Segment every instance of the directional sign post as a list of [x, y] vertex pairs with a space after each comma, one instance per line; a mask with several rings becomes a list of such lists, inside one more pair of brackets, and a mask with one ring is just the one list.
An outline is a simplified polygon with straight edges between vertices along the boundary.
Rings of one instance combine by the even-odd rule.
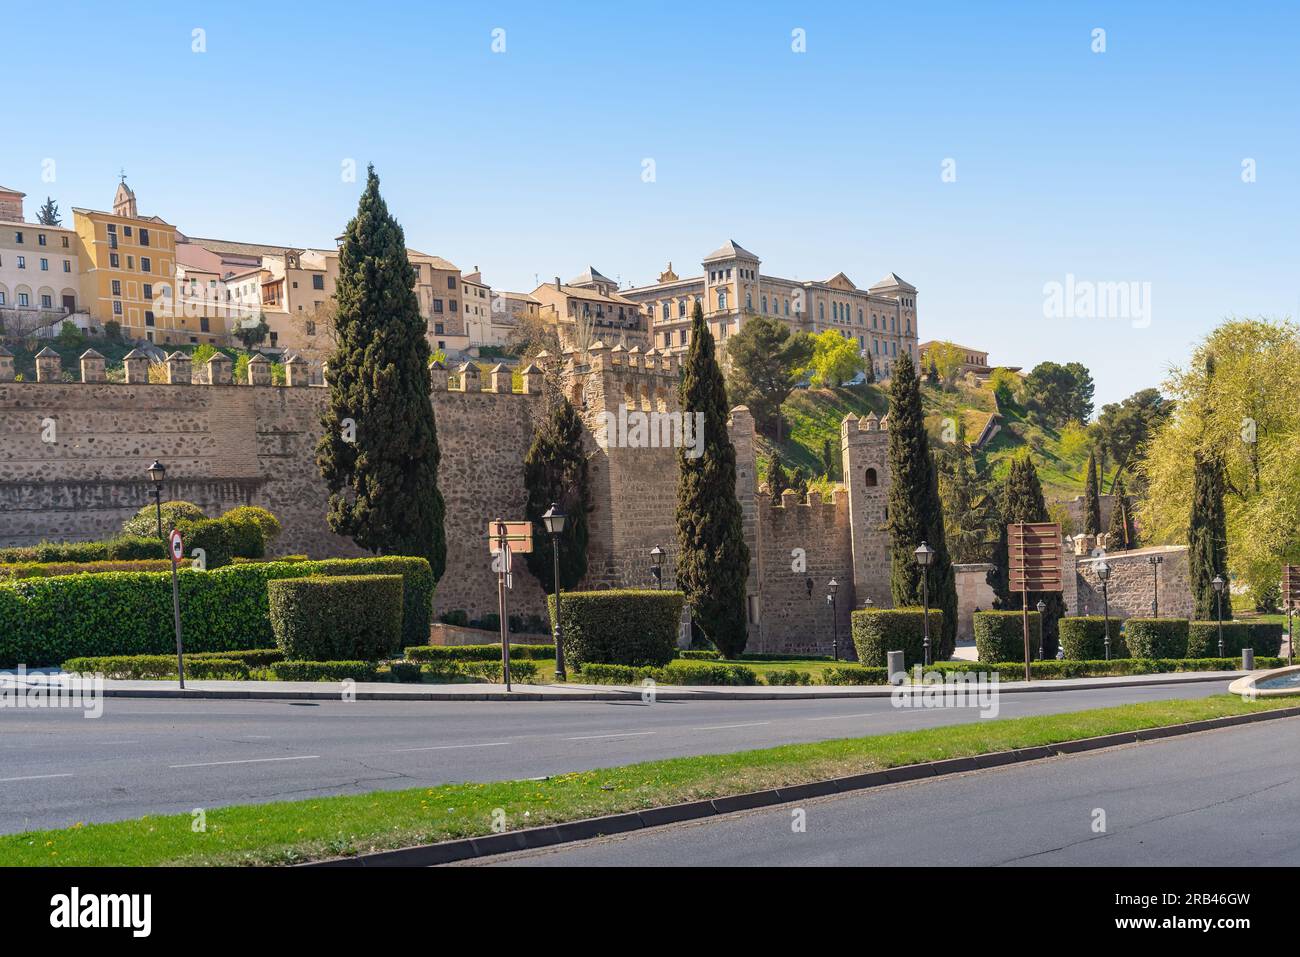
[[1028, 611], [1029, 593], [1062, 592], [1061, 531], [1058, 523], [1012, 523], [1008, 528], [1009, 590], [1022, 592], [1022, 613], [1024, 644], [1024, 676], [1027, 682], [1031, 677], [1031, 656]]
[[185, 687], [185, 676], [184, 669], [182, 631], [179, 605], [178, 564], [183, 558], [184, 552], [181, 532], [174, 528], [169, 535], [169, 552], [171, 560], [174, 622], [177, 654], [179, 686], [182, 691]]
[[1282, 596], [1288, 619], [1287, 623], [1288, 645], [1288, 665], [1294, 665], [1293, 616], [1294, 612], [1300, 608], [1300, 566], [1294, 565], [1287, 565], [1283, 567]]
[[502, 650], [503, 678], [508, 693], [511, 689], [510, 661], [506, 591], [512, 587], [512, 554], [517, 553], [527, 553], [532, 551], [532, 522], [510, 522], [498, 520], [489, 523], [488, 532], [489, 551], [494, 557], [493, 564], [498, 573], [498, 598], [500, 635]]

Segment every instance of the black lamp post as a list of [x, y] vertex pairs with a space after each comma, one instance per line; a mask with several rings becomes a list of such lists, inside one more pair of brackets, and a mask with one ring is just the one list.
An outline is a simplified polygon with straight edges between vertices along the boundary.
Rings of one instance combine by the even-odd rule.
[[161, 512], [161, 494], [166, 472], [165, 466], [156, 459], [147, 469], [147, 474], [154, 487], [157, 521], [157, 533], [160, 540], [164, 537]]
[[1044, 661], [1045, 657], [1045, 620], [1044, 616], [1047, 608], [1046, 603], [1041, 599], [1037, 602], [1036, 609], [1039, 615], [1040, 629], [1040, 636], [1039, 659]]
[[662, 564], [665, 553], [661, 546], [656, 545], [650, 550], [651, 564], [651, 571], [656, 583], [656, 590], [662, 590]]
[[565, 526], [567, 517], [556, 502], [542, 515], [542, 520], [552, 541], [553, 551], [554, 587], [556, 607], [553, 636], [555, 645], [556, 667], [556, 681], [567, 681], [562, 642], [561, 609], [560, 598], [561, 594], [559, 554], [559, 540]]
[[1110, 649], [1111, 643], [1109, 631], [1108, 594], [1108, 582], [1111, 576], [1111, 568], [1104, 559], [1098, 563], [1096, 570], [1097, 576], [1101, 583], [1103, 594], [1103, 599], [1105, 634], [1104, 638], [1105, 652], [1105, 659], [1110, 661]]
[[1152, 604], [1153, 612], [1153, 617], [1158, 618], [1158, 568], [1163, 561], [1163, 557], [1159, 555], [1153, 555], [1148, 557], [1148, 563], [1151, 565], [1153, 573], [1153, 600]]
[[1221, 575], [1216, 575], [1212, 581], [1212, 585], [1216, 594], [1216, 610], [1218, 637], [1218, 649], [1220, 658], [1224, 657], [1225, 651], [1222, 627], [1222, 597], [1226, 582]]
[[833, 639], [832, 643], [834, 660], [838, 661], [838, 625], [836, 595], [839, 586], [835, 578], [831, 578], [827, 586], [828, 589], [827, 600], [832, 609], [832, 625]]
[[932, 663], [931, 654], [931, 641], [928, 620], [928, 569], [933, 562], [934, 552], [924, 540], [914, 552], [916, 561], [921, 570], [921, 577], [923, 597], [923, 631], [924, 665], [929, 667]]

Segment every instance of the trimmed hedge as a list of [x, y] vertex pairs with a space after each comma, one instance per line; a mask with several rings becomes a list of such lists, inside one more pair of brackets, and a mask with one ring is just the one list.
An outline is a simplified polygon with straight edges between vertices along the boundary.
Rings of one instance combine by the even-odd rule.
[[124, 561], [150, 559], [168, 559], [166, 543], [153, 536], [128, 536], [94, 542], [58, 543], [43, 542], [32, 546], [22, 546], [0, 549], [0, 564], [31, 563], [82, 563], [100, 561]]
[[41, 563], [31, 562], [7, 564], [0, 564], [0, 580], [15, 580], [40, 577], [52, 577], [76, 574], [95, 574], [115, 571], [154, 572], [171, 572], [171, 559], [159, 558], [114, 561], [110, 560], [83, 562], [57, 562]]
[[[1059, 639], [1064, 658], [1074, 660], [1106, 660], [1105, 636], [1107, 619], [1103, 616], [1062, 617], [1059, 622]], [[1128, 653], [1121, 634], [1122, 620], [1111, 617], [1110, 622], [1110, 659], [1127, 658]]]
[[[1158, 659], [1126, 658], [1119, 659], [1088, 661], [1068, 660], [1039, 660], [1031, 663], [1031, 677], [1037, 679], [1115, 676], [1185, 672], [1235, 671], [1240, 669], [1240, 658]], [[935, 664], [931, 670], [942, 671], [983, 671], [998, 674], [1001, 681], [1023, 680], [1023, 663], [993, 663], [950, 661]], [[1267, 657], [1255, 659], [1259, 668], [1281, 667], [1285, 659]]]
[[[73, 656], [163, 654], [175, 648], [171, 598], [171, 572], [114, 572], [0, 582], [0, 667], [53, 665]], [[319, 574], [400, 574], [403, 578], [403, 639], [418, 633], [417, 645], [428, 640], [434, 582], [427, 560], [416, 557], [386, 557], [295, 562], [254, 562], [199, 572], [186, 567], [179, 572], [184, 640], [187, 651], [201, 652], [265, 648], [275, 644], [269, 617], [267, 581]]]
[[270, 667], [271, 673], [276, 680], [285, 681], [328, 681], [332, 682], [350, 680], [360, 682], [377, 681], [378, 673], [377, 663], [361, 661], [285, 661], [274, 662]]
[[1271, 657], [1280, 655], [1284, 631], [1284, 627], [1281, 622], [1247, 622], [1251, 633], [1249, 643], [1244, 647], [1252, 647], [1258, 659], [1261, 656]]
[[376, 661], [396, 655], [401, 646], [402, 628], [402, 578], [396, 575], [355, 575], [351, 576], [314, 576], [268, 581], [269, 614], [277, 645], [289, 659], [309, 661]]
[[752, 669], [737, 665], [725, 665], [675, 661], [664, 667], [637, 667], [615, 664], [585, 663], [579, 673], [580, 682], [590, 684], [611, 684], [638, 685], [649, 678], [659, 684], [686, 686], [713, 685], [748, 686], [758, 685], [758, 675]]
[[1188, 657], [1189, 620], [1185, 619], [1165, 618], [1132, 617], [1125, 620], [1124, 631], [1126, 646], [1133, 657], [1160, 659], [1179, 659]]
[[[852, 638], [859, 662], [865, 667], [886, 667], [888, 651], [903, 651], [905, 664], [909, 669], [913, 663], [924, 663], [924, 612], [922, 608], [866, 609], [852, 611]], [[932, 608], [929, 613], [932, 656], [938, 647], [942, 626], [942, 610]]]
[[810, 672], [791, 669], [778, 669], [770, 671], [763, 675], [765, 684], [772, 686], [806, 686], [812, 684], [812, 677]]
[[[1016, 661], [1021, 663], [1023, 674], [1024, 646], [1024, 633], [1023, 612], [1019, 610], [975, 612], [973, 629], [979, 662], [984, 663]], [[1030, 659], [1037, 657], [1040, 641], [1042, 624], [1037, 611], [1029, 611]]]
[[683, 649], [678, 651], [678, 658], [686, 660], [701, 660], [714, 661], [722, 659], [721, 653], [715, 650], [693, 649]]
[[[501, 657], [501, 644], [484, 644], [482, 645], [440, 646], [424, 645], [405, 648], [405, 656], [407, 660], [415, 662], [458, 661], [499, 661]], [[512, 644], [510, 646], [510, 654], [512, 663], [516, 660], [555, 660], [555, 650], [553, 645]]]
[[400, 661], [389, 664], [389, 676], [393, 681], [401, 683], [418, 683], [422, 682], [423, 671], [422, 666], [415, 662]]
[[[614, 590], [563, 593], [559, 619], [563, 629], [565, 661], [576, 667], [587, 663], [616, 664], [638, 667], [667, 665], [677, 655], [677, 635], [685, 596], [678, 591], [618, 589]], [[553, 594], [547, 599], [553, 625], [556, 617], [555, 598]]]
[[[422, 672], [439, 681], [468, 681], [473, 682], [504, 683], [503, 670], [500, 660], [469, 661], [441, 659], [418, 665]], [[534, 661], [523, 659], [517, 661], [512, 659], [511, 664], [511, 672], [512, 682], [529, 682], [536, 677], [539, 668]]]
[[[148, 679], [178, 679], [177, 659], [172, 655], [105, 656], [72, 658], [62, 664], [65, 673], [101, 675], [109, 679], [141, 680]], [[185, 660], [186, 677], [197, 680], [206, 679], [244, 680], [250, 678], [250, 668], [246, 662], [223, 657], [187, 656]]]
[[829, 685], [876, 685], [888, 683], [888, 666], [863, 666], [843, 665], [825, 669], [821, 676], [823, 683]]

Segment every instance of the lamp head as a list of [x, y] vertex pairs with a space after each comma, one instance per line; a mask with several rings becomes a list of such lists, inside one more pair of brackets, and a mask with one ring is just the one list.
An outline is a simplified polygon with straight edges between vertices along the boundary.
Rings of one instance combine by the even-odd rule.
[[932, 564], [934, 556], [934, 550], [929, 547], [927, 543], [923, 541], [914, 553], [917, 564], [923, 568], [927, 568]]
[[548, 533], [552, 536], [557, 536], [563, 533], [567, 517], [556, 502], [542, 516], [543, 523]]
[[160, 461], [155, 460], [146, 470], [150, 480], [156, 485], [161, 485], [165, 477], [166, 468]]

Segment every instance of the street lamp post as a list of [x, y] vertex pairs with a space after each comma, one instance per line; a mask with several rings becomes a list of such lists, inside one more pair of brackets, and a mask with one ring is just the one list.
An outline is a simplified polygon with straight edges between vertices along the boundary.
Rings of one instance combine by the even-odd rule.
[[1111, 641], [1109, 631], [1108, 588], [1108, 584], [1111, 574], [1111, 568], [1104, 559], [1098, 563], [1096, 570], [1097, 576], [1101, 583], [1103, 594], [1104, 622], [1105, 631], [1104, 635], [1105, 659], [1110, 660]]
[[146, 470], [150, 480], [153, 484], [156, 508], [157, 524], [157, 535], [160, 540], [164, 538], [161, 510], [161, 494], [166, 472], [165, 466], [156, 459]]
[[1040, 629], [1040, 636], [1039, 659], [1044, 661], [1045, 657], [1045, 621], [1046, 603], [1041, 599], [1037, 602], [1036, 609], [1039, 615]]
[[1216, 594], [1216, 609], [1218, 640], [1218, 647], [1219, 657], [1223, 658], [1225, 654], [1225, 650], [1222, 627], [1222, 596], [1226, 583], [1224, 579], [1221, 575], [1216, 575], [1212, 581], [1212, 585]]
[[931, 655], [931, 642], [928, 618], [928, 569], [933, 562], [934, 552], [924, 540], [914, 552], [916, 561], [921, 571], [921, 578], [923, 598], [923, 631], [924, 665], [928, 667], [932, 664]]
[[832, 609], [832, 624], [833, 638], [832, 642], [833, 654], [834, 659], [838, 662], [838, 628], [836, 594], [838, 587], [838, 583], [834, 577], [828, 583], [827, 587], [828, 589], [827, 600]]
[[1151, 565], [1153, 574], [1153, 599], [1152, 606], [1154, 618], [1158, 618], [1158, 570], [1163, 561], [1163, 557], [1159, 555], [1150, 555], [1147, 562]]
[[656, 590], [662, 590], [662, 563], [665, 552], [660, 546], [656, 545], [650, 551], [652, 577], [654, 577], [656, 584]]
[[562, 682], [567, 681], [562, 640], [560, 567], [559, 556], [559, 540], [565, 526], [567, 517], [556, 502], [542, 515], [542, 520], [552, 541], [555, 603], [555, 622], [553, 634], [556, 660], [556, 680]]

